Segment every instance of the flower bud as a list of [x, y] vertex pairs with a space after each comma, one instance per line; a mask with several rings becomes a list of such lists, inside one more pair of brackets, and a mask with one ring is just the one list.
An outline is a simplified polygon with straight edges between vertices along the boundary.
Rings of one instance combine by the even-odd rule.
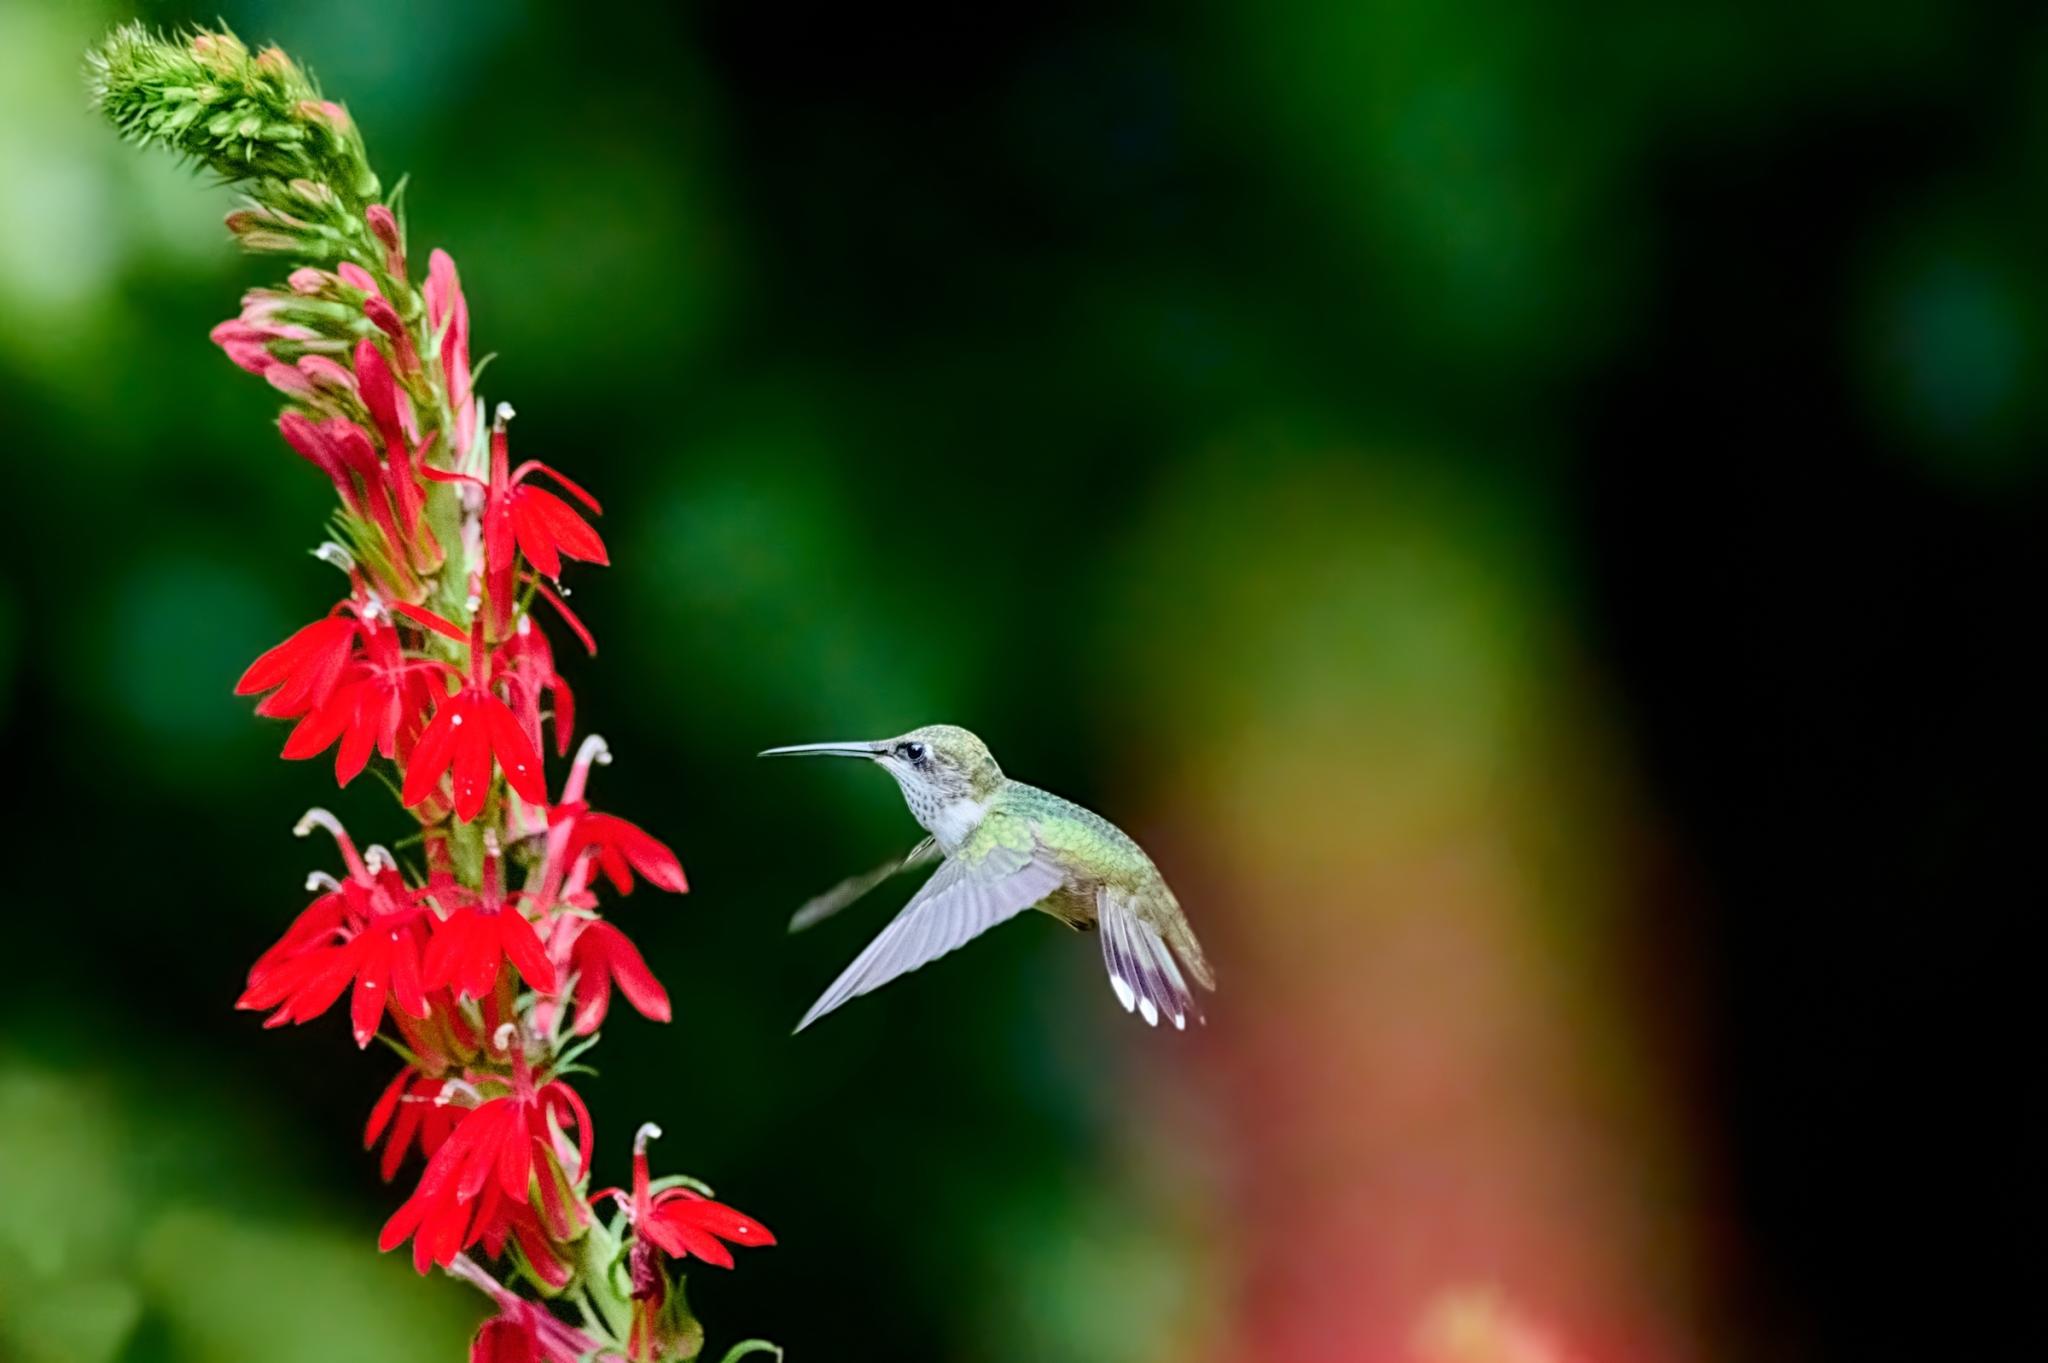
[[365, 221], [370, 231], [386, 250], [390, 273], [396, 276], [405, 275], [402, 240], [395, 216], [387, 206], [375, 203], [365, 210]]
[[357, 390], [357, 382], [350, 370], [328, 356], [320, 354], [305, 354], [298, 359], [297, 367], [310, 381], [315, 388], [326, 393], [339, 396], [354, 396]]

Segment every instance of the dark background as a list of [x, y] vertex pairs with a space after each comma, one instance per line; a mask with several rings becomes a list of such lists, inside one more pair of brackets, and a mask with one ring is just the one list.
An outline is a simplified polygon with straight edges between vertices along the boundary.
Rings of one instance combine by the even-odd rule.
[[[568, 665], [582, 720], [619, 754], [595, 793], [680, 848], [694, 893], [617, 908], [678, 1001], [674, 1026], [615, 1019], [591, 1084], [603, 1182], [624, 1179], [627, 1133], [659, 1120], [664, 1154], [773, 1226], [782, 1244], [691, 1282], [715, 1345], [762, 1333], [803, 1359], [1921, 1358], [2024, 1351], [2038, 1270], [2033, 968], [2018, 928], [2038, 907], [2041, 565], [2048, 23], [2024, 7], [1323, 3], [992, 7], [409, 5], [226, 4], [244, 37], [286, 44], [351, 108], [387, 181], [405, 172], [414, 253], [445, 244], [463, 266], [489, 396], [516, 402], [521, 445], [599, 492], [616, 568], [572, 579], [604, 652]], [[7, 0], [0, 19], [0, 400], [12, 478], [0, 626], [11, 873], [0, 1030], [0, 1359], [456, 1358], [476, 1302], [374, 1257], [373, 1232], [393, 1201], [354, 1139], [387, 1069], [330, 1026], [268, 1035], [228, 1005], [321, 856], [287, 836], [300, 808], [329, 801], [369, 840], [402, 828], [382, 791], [272, 759], [281, 735], [227, 693], [246, 660], [320, 609], [333, 585], [310, 558], [328, 491], [264, 429], [275, 405], [204, 340], [267, 266], [233, 258], [216, 223], [228, 200], [95, 126], [76, 79], [83, 46], [128, 9]], [[785, 1031], [883, 912], [785, 941], [782, 916], [813, 889], [908, 846], [916, 830], [875, 773], [753, 763], [768, 743], [881, 735], [942, 718], [976, 727], [1013, 773], [1101, 808], [1152, 847], [1218, 959], [1224, 990], [1201, 1038], [1134, 1036], [1081, 946], [1031, 923], [788, 1039]], [[1374, 964], [1441, 922], [1477, 924], [1455, 959], [1505, 980], [1486, 1012], [1462, 985], [1396, 1002]], [[1543, 1018], [1557, 1039], [1503, 1091], [1470, 1092], [1466, 1022]], [[1417, 1077], [1473, 1098], [1475, 1194], [1400, 1107]], [[1472, 900], [1384, 891], [1445, 826], [1496, 888]], [[1445, 1335], [1404, 1277], [1478, 1286], [1484, 1329]], [[1304, 1286], [1354, 1283], [1371, 1321]], [[214, 11], [145, 4], [162, 25]]]

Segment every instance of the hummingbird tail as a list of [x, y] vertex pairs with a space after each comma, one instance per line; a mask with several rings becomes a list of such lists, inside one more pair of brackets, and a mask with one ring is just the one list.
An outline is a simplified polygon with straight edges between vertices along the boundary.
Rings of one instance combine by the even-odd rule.
[[1171, 949], [1156, 931], [1142, 920], [1123, 897], [1105, 887], [1097, 893], [1101, 943], [1112, 988], [1125, 1010], [1137, 1012], [1150, 1025], [1156, 1026], [1162, 1016], [1170, 1020], [1176, 1029], [1184, 1030], [1190, 1017], [1199, 1022], [1205, 1020]]

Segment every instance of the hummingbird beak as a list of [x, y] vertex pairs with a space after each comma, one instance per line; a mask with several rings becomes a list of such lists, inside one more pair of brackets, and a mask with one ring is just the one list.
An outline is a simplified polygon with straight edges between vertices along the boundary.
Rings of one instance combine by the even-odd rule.
[[888, 749], [885, 743], [859, 742], [826, 742], [778, 747], [765, 750], [758, 756], [804, 756], [817, 755], [874, 759], [880, 757]]

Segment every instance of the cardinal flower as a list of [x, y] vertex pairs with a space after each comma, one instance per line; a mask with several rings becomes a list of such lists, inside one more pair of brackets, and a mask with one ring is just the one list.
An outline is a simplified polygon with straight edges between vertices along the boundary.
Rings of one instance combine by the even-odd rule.
[[387, 1137], [379, 1166], [380, 1177], [389, 1182], [415, 1143], [424, 1156], [431, 1157], [459, 1121], [463, 1110], [449, 1106], [445, 1100], [446, 1080], [429, 1076], [409, 1067], [401, 1069], [377, 1100], [365, 1125], [364, 1149], [374, 1149], [380, 1137]]
[[575, 939], [570, 951], [570, 968], [576, 978], [574, 992], [577, 1002], [573, 1031], [581, 1036], [593, 1033], [601, 1026], [610, 1005], [612, 987], [615, 981], [636, 1010], [653, 1021], [666, 1022], [672, 1017], [669, 996], [646, 964], [644, 957], [623, 933], [605, 921], [587, 920]]
[[671, 849], [634, 824], [618, 816], [593, 812], [580, 803], [555, 807], [550, 822], [572, 822], [567, 851], [571, 860], [586, 850], [620, 894], [630, 894], [634, 886], [634, 870], [658, 888], [675, 893], [686, 893], [688, 886], [678, 858]]
[[335, 763], [336, 782], [344, 787], [361, 773], [373, 751], [394, 762], [407, 752], [433, 694], [427, 678], [428, 664], [405, 660], [398, 632], [382, 613], [351, 603], [347, 608], [357, 617], [360, 651], [321, 705], [304, 715], [287, 740], [282, 756], [293, 760], [314, 757], [340, 740]]
[[634, 1140], [633, 1182], [630, 1198], [615, 1188], [592, 1194], [592, 1205], [608, 1196], [621, 1205], [635, 1237], [628, 1260], [633, 1302], [628, 1348], [630, 1358], [668, 1357], [662, 1346], [669, 1322], [664, 1310], [671, 1294], [661, 1255], [674, 1259], [694, 1258], [729, 1269], [734, 1262], [726, 1243], [758, 1247], [775, 1245], [775, 1237], [755, 1219], [679, 1181], [656, 1192], [650, 1179], [646, 1145], [662, 1133], [652, 1123], [641, 1126]]
[[460, 998], [482, 998], [496, 986], [503, 966], [509, 962], [531, 988], [550, 994], [556, 987], [555, 971], [536, 932], [513, 898], [503, 894], [501, 858], [494, 854], [485, 858], [483, 891], [473, 891], [444, 876], [431, 881], [424, 895], [444, 907], [446, 915], [432, 921], [432, 938], [423, 961], [423, 977], [428, 988], [451, 987]]
[[366, 1048], [388, 1006], [420, 1018], [429, 1011], [419, 974], [419, 910], [412, 905], [394, 868], [381, 858], [375, 870], [361, 857], [334, 816], [318, 809], [308, 812], [295, 830], [302, 836], [319, 826], [333, 833], [349, 871], [349, 879], [340, 883], [322, 875], [314, 881], [327, 889], [296, 920], [283, 939], [252, 966], [238, 1009], [276, 1009], [265, 1026], [302, 1023], [321, 1015], [352, 987], [351, 1017], [357, 1045]]
[[[540, 757], [510, 708], [491, 689], [488, 677], [488, 654], [482, 639], [482, 617], [478, 615], [471, 632], [472, 670], [462, 675], [442, 663], [441, 667], [460, 684], [455, 692], [439, 700], [432, 719], [415, 746], [407, 767], [401, 797], [404, 807], [413, 808], [438, 791], [443, 776], [452, 776], [453, 806], [458, 819], [469, 823], [483, 810], [492, 782], [493, 761], [503, 771], [507, 784], [528, 803], [542, 804], [546, 797]], [[416, 610], [407, 613], [417, 618], [428, 613]]]
[[514, 470], [510, 466], [506, 425], [511, 409], [502, 405], [491, 429], [491, 463], [488, 483], [471, 475], [423, 468], [424, 475], [440, 481], [464, 483], [484, 491], [482, 522], [485, 557], [485, 585], [492, 615], [492, 637], [503, 638], [510, 628], [516, 572], [515, 548], [542, 577], [559, 579], [563, 557], [608, 565], [608, 553], [596, 531], [567, 502], [528, 481], [543, 472], [595, 514], [601, 514], [601, 506], [591, 494], [559, 472], [537, 461], [527, 461]]
[[352, 657], [357, 627], [356, 620], [349, 614], [332, 614], [305, 626], [265, 652], [249, 665], [234, 687], [236, 695], [251, 695], [269, 692], [257, 705], [257, 713], [270, 717], [292, 719], [324, 703]]
[[[512, 1053], [511, 1091], [485, 1100], [466, 1113], [430, 1159], [413, 1195], [390, 1217], [380, 1236], [380, 1248], [388, 1251], [411, 1239], [415, 1269], [424, 1273], [431, 1264], [447, 1265], [462, 1251], [489, 1238], [501, 1243], [512, 1229], [512, 1207], [532, 1206], [548, 1236], [558, 1241], [572, 1236], [580, 1225], [583, 1205], [575, 1187], [590, 1165], [591, 1123], [583, 1100], [562, 1080], [536, 1083], [513, 1024], [504, 1025], [497, 1040]], [[574, 1149], [564, 1149], [555, 1131], [576, 1140]]]

